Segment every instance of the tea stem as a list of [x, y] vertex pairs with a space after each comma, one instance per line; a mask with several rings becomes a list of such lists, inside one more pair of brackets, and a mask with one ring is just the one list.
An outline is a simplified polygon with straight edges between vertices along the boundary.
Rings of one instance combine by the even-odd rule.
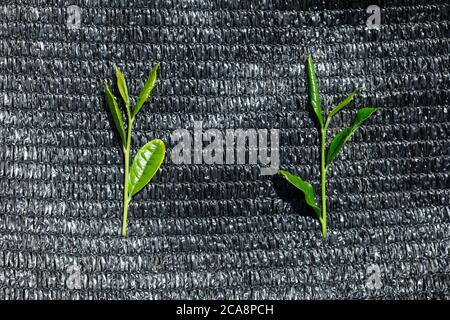
[[326, 171], [327, 169], [325, 163], [326, 136], [326, 127], [329, 125], [326, 125], [325, 128], [322, 128], [321, 133], [321, 199], [322, 203], [321, 208], [322, 213], [321, 220], [322, 231], [322, 235], [325, 239], [327, 231], [326, 206]]
[[124, 157], [124, 185], [123, 204], [123, 208], [122, 231], [122, 236], [126, 238], [127, 232], [128, 207], [131, 199], [128, 188], [129, 182], [129, 169], [131, 145], [131, 135], [133, 119], [132, 119], [130, 114], [128, 111], [127, 137], [126, 140], [126, 144], [123, 149]]

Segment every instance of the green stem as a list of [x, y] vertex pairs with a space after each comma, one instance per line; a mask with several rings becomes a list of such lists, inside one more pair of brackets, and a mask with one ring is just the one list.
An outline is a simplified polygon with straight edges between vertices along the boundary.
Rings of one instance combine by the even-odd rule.
[[123, 205], [123, 209], [122, 232], [122, 236], [126, 238], [127, 232], [128, 207], [131, 198], [129, 197], [128, 186], [129, 178], [128, 180], [129, 172], [130, 154], [131, 144], [131, 134], [133, 119], [128, 111], [128, 118], [127, 133], [126, 144], [123, 149], [124, 155], [124, 166], [125, 164], [124, 173], [124, 184]]
[[325, 239], [327, 231], [326, 206], [326, 171], [325, 160], [326, 138], [326, 129], [327, 125], [326, 124], [325, 128], [322, 128], [321, 133], [321, 198], [322, 204], [321, 209], [322, 213], [321, 220], [322, 231], [322, 235]]

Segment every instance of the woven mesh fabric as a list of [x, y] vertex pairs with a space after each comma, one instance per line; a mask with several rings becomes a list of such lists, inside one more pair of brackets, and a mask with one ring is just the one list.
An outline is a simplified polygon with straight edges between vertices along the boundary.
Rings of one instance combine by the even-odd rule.
[[[368, 8], [372, 1], [326, 1], [140, 0], [13, 0], [0, 3], [0, 299], [202, 299], [206, 298], [263, 299], [386, 298], [394, 299], [449, 298], [449, 273], [450, 223], [449, 6], [445, 0], [377, 2], [381, 9], [381, 30], [367, 29]], [[127, 78], [130, 92], [136, 97], [155, 61], [161, 62], [157, 88], [134, 124], [133, 151], [152, 138], [161, 138], [167, 143], [169, 155], [173, 144], [169, 137], [176, 128], [192, 129], [194, 121], [203, 121], [204, 129], [253, 128], [280, 129], [280, 166], [319, 186], [319, 136], [307, 104], [305, 61], [310, 51], [315, 57], [323, 106], [328, 110], [358, 85], [365, 84], [365, 91], [333, 121], [329, 137], [351, 122], [359, 105], [383, 108], [354, 135], [330, 169], [328, 186], [329, 236], [322, 240], [319, 223], [306, 214], [304, 204], [296, 192], [277, 177], [260, 175], [259, 165], [174, 164], [168, 156], [153, 180], [130, 204], [129, 237], [120, 238], [123, 164], [118, 138], [103, 98], [102, 81], [114, 81], [113, 64], [119, 65]], [[68, 6], [77, 5], [81, 10], [81, 23], [78, 29], [67, 28]]]

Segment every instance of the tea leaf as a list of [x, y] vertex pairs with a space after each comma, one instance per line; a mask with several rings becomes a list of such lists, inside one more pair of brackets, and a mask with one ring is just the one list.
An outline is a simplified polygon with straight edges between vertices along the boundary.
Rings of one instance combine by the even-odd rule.
[[156, 83], [157, 69], [158, 71], [159, 64], [157, 63], [151, 72], [141, 91], [137, 102], [132, 115], [134, 117], [136, 116], [144, 104], [147, 100], [153, 89]]
[[164, 141], [156, 139], [147, 143], [139, 150], [134, 158], [129, 175], [129, 196], [132, 197], [149, 183], [161, 165], [164, 159], [166, 151]]
[[127, 110], [129, 110], [130, 104], [130, 103], [127, 86], [125, 78], [123, 74], [120, 70], [115, 64], [114, 66], [116, 74], [117, 81], [117, 85], [122, 98], [125, 103]]
[[357, 89], [349, 94], [349, 96], [348, 96], [334, 108], [331, 111], [328, 117], [331, 119], [334, 115], [335, 115], [342, 109], [352, 101], [356, 94], [358, 94], [363, 88], [361, 87]]
[[330, 163], [334, 160], [344, 145], [350, 138], [360, 126], [362, 123], [372, 116], [372, 114], [378, 110], [378, 108], [361, 108], [358, 112], [356, 117], [351, 127], [343, 130], [337, 134], [330, 144], [328, 149], [326, 163], [327, 168]]
[[321, 219], [321, 212], [319, 207], [317, 206], [315, 192], [311, 184], [308, 183], [302, 180], [300, 177], [293, 175], [286, 171], [282, 170], [278, 170], [278, 173], [283, 175], [286, 179], [289, 182], [304, 193], [306, 202], [314, 211], [317, 215], [319, 219], [320, 221]]
[[117, 102], [110, 89], [108, 85], [105, 82], [105, 87], [106, 99], [109, 109], [113, 117], [114, 122], [118, 131], [120, 137], [122, 141], [122, 145], [126, 145], [126, 139], [125, 130], [123, 122], [121, 113], [118, 106]]
[[307, 69], [308, 81], [310, 101], [316, 115], [322, 129], [324, 126], [323, 118], [321, 109], [319, 91], [318, 87], [318, 83], [316, 75], [314, 63], [311, 54], [309, 54], [307, 62]]

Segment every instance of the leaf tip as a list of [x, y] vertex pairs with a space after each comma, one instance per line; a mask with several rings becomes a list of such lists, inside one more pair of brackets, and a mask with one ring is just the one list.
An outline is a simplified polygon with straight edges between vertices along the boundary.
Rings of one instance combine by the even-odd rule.
[[123, 74], [119, 67], [115, 64], [114, 65], [115, 72], [116, 74], [116, 78], [123, 77]]
[[107, 82], [105, 80], [104, 85], [104, 86], [106, 93], [112, 96], [113, 96], [113, 95]]
[[160, 139], [156, 139], [152, 140], [152, 143], [157, 146], [163, 149], [164, 153], [166, 149], [166, 147], [164, 141]]
[[116, 64], [114, 62], [113, 66], [116, 72], [119, 71], [120, 71]]
[[381, 110], [381, 108], [372, 108], [371, 115], [371, 116], [375, 114], [377, 112]]
[[372, 114], [380, 110], [382, 108], [367, 107], [365, 109], [369, 110], [371, 114]]
[[156, 77], [157, 72], [159, 68], [159, 64], [161, 63], [157, 62], [156, 63], [153, 68], [151, 72], [149, 77], [152, 77], [154, 75]]

